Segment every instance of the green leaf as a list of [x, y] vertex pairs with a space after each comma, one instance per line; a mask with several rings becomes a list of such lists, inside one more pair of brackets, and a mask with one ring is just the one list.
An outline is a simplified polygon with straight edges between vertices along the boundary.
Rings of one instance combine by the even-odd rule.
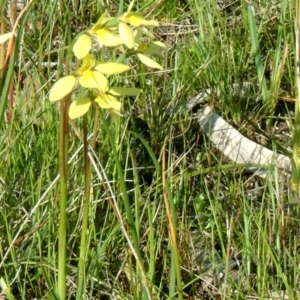
[[109, 89], [109, 93], [116, 96], [137, 96], [140, 92], [141, 94], [142, 90], [137, 88], [126, 88], [116, 87], [112, 87]]
[[70, 75], [71, 76], [67, 76], [60, 79], [54, 84], [50, 91], [49, 98], [50, 101], [56, 101], [60, 100], [71, 92], [76, 82], [76, 78], [75, 77]]
[[113, 109], [117, 111], [120, 111], [121, 107], [121, 103], [113, 96], [107, 94], [103, 94], [103, 95], [96, 98], [95, 101], [96, 102], [98, 103], [101, 108], [106, 109]]
[[0, 35], [0, 44], [2, 44], [8, 40], [13, 36], [13, 32], [10, 32]]
[[95, 69], [100, 72], [104, 74], [109, 75], [119, 74], [127, 71], [130, 70], [130, 67], [124, 64], [115, 63], [111, 62], [104, 62], [96, 65]]
[[143, 35], [143, 31], [139, 28], [136, 28], [134, 31], [134, 37], [135, 43], [137, 46], [141, 43], [141, 39]]
[[95, 88], [99, 89], [102, 92], [106, 92], [108, 88], [108, 81], [106, 77], [101, 73], [97, 71], [87, 71], [83, 73], [83, 75], [79, 78], [79, 82], [82, 87], [89, 88]]
[[87, 97], [82, 98], [78, 99], [71, 103], [69, 110], [69, 115], [70, 119], [74, 119], [79, 117], [87, 113], [91, 105], [91, 99]]
[[132, 49], [134, 45], [134, 34], [132, 29], [126, 24], [122, 22], [120, 22], [119, 25], [119, 32], [120, 36], [123, 41], [124, 44], [130, 49]]
[[81, 59], [85, 57], [89, 52], [92, 46], [92, 41], [90, 37], [86, 34], [82, 34], [77, 40], [74, 45], [73, 47], [73, 51], [77, 59]]
[[163, 70], [163, 67], [159, 64], [147, 56], [144, 55], [139, 53], [137, 55], [141, 62], [147, 66], [149, 67], [158, 69]]
[[143, 51], [144, 54], [155, 55], [156, 55], [160, 54], [161, 50], [166, 47], [164, 44], [158, 41], [154, 42], [153, 42], [149, 44], [147, 48]]

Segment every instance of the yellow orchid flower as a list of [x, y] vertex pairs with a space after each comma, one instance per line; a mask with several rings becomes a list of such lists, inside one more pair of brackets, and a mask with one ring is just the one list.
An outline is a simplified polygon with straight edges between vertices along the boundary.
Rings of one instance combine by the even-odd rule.
[[[117, 100], [116, 96], [135, 96], [139, 94], [142, 90], [137, 88], [127, 88], [111, 87], [105, 92], [99, 90], [95, 93], [95, 97], [94, 101], [103, 109], [109, 109], [116, 113], [119, 113], [121, 109], [121, 102]], [[77, 118], [87, 113], [92, 103], [92, 99], [88, 97], [84, 97], [76, 100], [71, 103], [69, 110], [69, 118], [73, 119]]]
[[138, 28], [134, 30], [134, 44], [133, 49], [137, 50], [137, 55], [140, 61], [144, 64], [149, 67], [158, 69], [162, 70], [164, 68], [149, 56], [153, 55], [157, 55], [156, 56], [160, 54], [162, 48], [166, 47], [165, 46], [164, 44], [158, 41], [152, 41], [151, 37], [150, 39], [150, 43], [147, 43], [143, 42], [143, 34], [146, 32], [140, 28]]
[[140, 14], [128, 11], [119, 17], [118, 20], [129, 24], [135, 27], [146, 26], [155, 27], [159, 26], [158, 22], [155, 20], [147, 20], [141, 15]]
[[87, 54], [84, 58], [82, 64], [78, 70], [77, 71], [77, 72], [79, 75], [83, 75], [85, 73], [83, 72], [89, 71], [95, 66], [96, 62], [96, 60], [93, 54]]
[[106, 109], [111, 109], [118, 112], [121, 108], [121, 104], [117, 99], [115, 96], [135, 96], [139, 94], [142, 90], [137, 88], [126, 88], [113, 87], [109, 88], [108, 92], [104, 93], [99, 92], [98, 96], [95, 98], [95, 102], [97, 102], [100, 107]]
[[102, 94], [101, 96], [99, 95], [96, 99], [95, 97], [95, 102], [101, 107], [99, 108], [106, 109], [112, 109], [116, 111], [120, 111], [121, 109], [121, 103], [113, 96], [109, 94]]
[[111, 47], [115, 47], [123, 44], [123, 42], [119, 35], [107, 29], [111, 26], [108, 26], [107, 23], [114, 18], [111, 18], [106, 16], [106, 12], [105, 14], [104, 12], [97, 22], [97, 23], [87, 32], [93, 36], [95, 36], [99, 43], [101, 47], [104, 46]]
[[[81, 67], [76, 71], [79, 76], [79, 82], [83, 87], [87, 87], [92, 86], [98, 89], [99, 85], [94, 82], [98, 80], [93, 78], [95, 77], [99, 80], [103, 79], [96, 76], [90, 70], [94, 67], [96, 62], [94, 57], [92, 54], [88, 54], [84, 59]], [[76, 83], [76, 77], [72, 75], [68, 75], [58, 80], [53, 86], [50, 91], [49, 97], [50, 101], [56, 101], [60, 100], [70, 93], [73, 89]], [[89, 84], [89, 78], [92, 83]], [[105, 76], [101, 74], [103, 77]], [[83, 79], [80, 78], [83, 77]]]

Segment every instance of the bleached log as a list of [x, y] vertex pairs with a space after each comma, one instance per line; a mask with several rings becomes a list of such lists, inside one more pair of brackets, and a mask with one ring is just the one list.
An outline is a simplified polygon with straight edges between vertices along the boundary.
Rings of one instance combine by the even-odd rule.
[[[252, 141], [245, 137], [229, 124], [208, 106], [204, 110], [198, 113], [198, 123], [214, 146], [228, 158], [236, 163], [243, 164], [250, 164], [247, 169], [264, 178], [268, 173], [268, 167], [273, 166], [290, 175], [291, 173], [291, 162], [290, 158], [282, 154], [278, 154]], [[267, 166], [265, 168], [251, 167], [251, 164], [258, 164]]]

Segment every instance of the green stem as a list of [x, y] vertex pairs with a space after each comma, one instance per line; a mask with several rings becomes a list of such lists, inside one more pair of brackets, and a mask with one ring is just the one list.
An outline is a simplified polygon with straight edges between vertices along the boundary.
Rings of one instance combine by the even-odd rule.
[[[85, 285], [85, 273], [86, 255], [88, 247], [87, 238], [88, 228], [88, 224], [90, 201], [91, 174], [92, 173], [91, 164], [90, 160], [88, 156], [89, 152], [88, 145], [88, 132], [87, 117], [85, 114], [83, 117], [83, 131], [84, 153], [84, 160], [85, 180], [85, 184], [83, 208], [83, 217], [81, 234], [80, 247], [79, 261], [78, 266], [78, 280], [76, 298], [78, 300], [82, 299], [83, 294]], [[98, 111], [96, 113], [93, 133], [92, 144], [92, 148], [95, 149], [96, 140], [96, 136], [98, 125], [98, 120], [99, 116]]]
[[[298, 100], [295, 104], [295, 126], [293, 134], [293, 154], [292, 185], [293, 189], [297, 192], [299, 197], [299, 181], [300, 159], [300, 114], [299, 110], [300, 108], [299, 104], [300, 96], [300, 65], [299, 67], [300, 59], [300, 1], [298, 0], [296, 2], [296, 20], [295, 25], [296, 49], [295, 67], [296, 71], [296, 83], [298, 94]], [[300, 214], [300, 209], [299, 212]]]
[[68, 110], [70, 102], [70, 94], [65, 99], [61, 101], [60, 106], [60, 147], [59, 155], [60, 177], [60, 209], [59, 232], [59, 242], [58, 265], [58, 291], [59, 299], [62, 300], [66, 299], [66, 218], [67, 198], [68, 190], [67, 186], [68, 176], [68, 135], [69, 129]]
[[300, 150], [299, 152], [300, 146], [300, 121], [299, 106], [298, 101], [295, 106], [295, 126], [293, 134], [293, 151], [292, 170], [292, 185], [294, 189], [298, 191], [299, 189], [299, 162]]
[[[65, 97], [65, 99], [60, 102], [60, 148], [59, 152], [60, 178], [60, 209], [59, 232], [59, 239], [58, 268], [58, 295], [60, 300], [66, 300], [66, 269], [67, 263], [66, 258], [67, 249], [66, 245], [67, 217], [66, 211], [67, 207], [68, 193], [68, 158], [69, 146], [68, 142], [69, 128], [69, 118], [68, 114], [71, 98], [71, 93]], [[66, 35], [64, 36], [65, 44], [71, 44], [72, 37], [69, 26], [62, 26], [62, 28], [65, 28]], [[71, 51], [69, 47], [67, 58], [65, 64], [65, 75], [69, 75], [69, 62], [72, 56]], [[65, 18], [68, 19], [66, 15], [63, 19], [61, 15], [60, 20], [60, 24], [63, 24]], [[64, 7], [61, 0], [61, 7]], [[58, 63], [61, 63], [60, 58]]]

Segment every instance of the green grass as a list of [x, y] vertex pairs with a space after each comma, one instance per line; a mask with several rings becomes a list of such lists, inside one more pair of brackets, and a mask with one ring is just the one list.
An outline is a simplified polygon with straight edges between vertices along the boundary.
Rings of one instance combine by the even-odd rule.
[[[266, 6], [255, 5], [256, 16], [250, 18], [246, 1], [232, 2], [220, 9], [216, 0], [204, 1], [137, 1], [136, 5], [161, 22], [161, 27], [156, 30], [158, 38], [169, 46], [161, 61], [167, 71], [154, 74], [144, 73], [127, 78], [143, 89], [143, 94], [135, 99], [124, 100], [122, 119], [105, 115], [109, 127], [100, 122], [95, 151], [91, 152], [92, 164], [92, 180], [88, 235], [88, 247], [85, 271], [84, 299], [143, 299], [145, 283], [135, 257], [132, 233], [123, 199], [126, 193], [133, 216], [147, 284], [153, 299], [178, 299], [178, 264], [170, 231], [172, 223], [175, 227], [184, 299], [267, 299], [269, 294], [285, 290], [291, 299], [297, 299], [296, 292], [299, 288], [299, 240], [297, 206], [286, 205], [297, 201], [286, 180], [275, 170], [269, 173], [266, 179], [259, 178], [238, 167], [227, 168], [228, 160], [215, 150], [198, 126], [195, 115], [172, 109], [206, 88], [212, 88], [215, 92], [199, 109], [209, 104], [231, 124], [253, 140], [260, 142], [260, 129], [269, 137], [265, 143], [271, 150], [275, 140], [286, 150], [291, 144], [292, 116], [293, 104], [277, 100], [277, 95], [295, 98], [294, 49], [294, 36], [293, 29], [294, 3], [276, 0]], [[59, 201], [60, 197], [58, 176], [59, 120], [58, 105], [49, 103], [48, 93], [55, 80], [64, 74], [62, 63], [67, 58], [69, 40], [82, 30], [81, 25], [90, 26], [105, 9], [110, 12], [125, 11], [128, 3], [121, 7], [118, 1], [106, 1], [107, 6], [102, 7], [101, 0], [75, 5], [79, 1], [61, 1], [62, 10], [57, 9], [58, 1], [33, 1], [33, 6], [23, 15], [27, 20], [17, 33], [23, 37], [16, 58], [17, 63], [13, 75], [15, 94], [12, 121], [1, 124], [0, 166], [0, 276], [10, 289], [0, 291], [9, 299], [57, 299]], [[77, 119], [70, 128], [69, 141], [69, 176], [67, 214], [67, 299], [75, 299], [77, 288], [77, 273], [83, 210], [84, 162], [82, 143], [77, 134], [82, 135], [82, 119]], [[250, 93], [246, 98], [235, 97], [230, 88], [232, 84], [245, 81], [260, 84], [259, 91]], [[89, 133], [92, 132], [94, 113], [91, 109], [88, 116]], [[230, 270], [230, 261], [239, 261], [235, 268], [236, 274]], [[252, 50], [254, 41], [260, 51], [259, 57]], [[172, 222], [168, 218], [166, 202], [172, 213]], [[282, 65], [285, 46], [290, 49]], [[46, 66], [51, 62], [59, 62], [54, 68]], [[206, 283], [211, 283], [212, 289], [206, 289]], [[8, 98], [1, 93], [1, 100]], [[250, 125], [245, 116], [256, 126]]]

